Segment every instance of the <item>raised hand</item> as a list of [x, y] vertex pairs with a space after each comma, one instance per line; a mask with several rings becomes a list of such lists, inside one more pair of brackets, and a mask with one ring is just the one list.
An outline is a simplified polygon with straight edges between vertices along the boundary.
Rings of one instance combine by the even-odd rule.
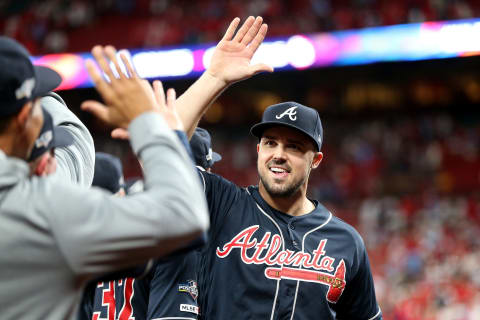
[[[160, 113], [166, 121], [169, 127], [173, 130], [178, 130], [183, 131], [184, 127], [182, 122], [176, 110], [175, 104], [176, 94], [175, 90], [171, 88], [167, 90], [166, 103], [165, 102], [165, 96], [163, 86], [160, 80], [155, 80], [153, 83], [153, 93], [154, 97], [157, 102], [157, 106], [156, 111]], [[125, 140], [129, 139], [129, 135], [128, 131], [122, 128], [115, 128], [111, 133], [112, 138]], [[143, 80], [145, 86], [150, 86], [147, 80]]]
[[207, 71], [210, 75], [222, 81], [226, 85], [248, 78], [260, 72], [272, 72], [273, 68], [263, 63], [249, 65], [254, 54], [264, 39], [267, 32], [268, 26], [262, 23], [263, 21], [262, 17], [255, 18], [250, 15], [235, 35], [235, 31], [240, 23], [240, 18], [235, 18], [230, 24], [224, 36], [217, 46], [213, 54], [210, 66]]
[[[106, 74], [110, 81], [109, 83], [104, 79], [95, 66], [93, 60], [87, 60], [86, 66], [88, 72], [92, 79], [97, 90], [106, 104], [103, 104], [97, 101], [89, 100], [82, 103], [81, 108], [92, 113], [100, 119], [113, 126], [122, 128], [126, 128], [133, 119], [145, 112], [158, 111], [160, 108], [150, 85], [140, 78], [135, 71], [126, 57], [122, 53], [120, 56], [126, 68], [128, 74], [125, 74], [121, 69], [117, 60], [115, 47], [110, 46], [95, 46], [92, 50], [93, 55], [101, 70]], [[109, 62], [113, 64], [112, 68]]]

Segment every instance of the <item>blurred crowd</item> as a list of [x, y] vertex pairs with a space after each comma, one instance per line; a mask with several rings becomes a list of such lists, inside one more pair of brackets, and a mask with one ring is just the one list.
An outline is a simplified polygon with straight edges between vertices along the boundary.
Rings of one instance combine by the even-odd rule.
[[21, 0], [6, 0], [0, 2], [0, 33], [15, 38], [27, 46], [31, 53], [35, 55], [60, 52], [80, 52], [87, 51], [96, 43], [110, 43], [118, 47], [131, 48], [215, 42], [221, 37], [231, 19], [236, 16], [244, 18], [250, 15], [262, 15], [269, 26], [269, 37], [292, 35], [296, 33], [308, 33], [427, 21], [471, 18], [480, 15], [480, 5], [478, 1], [470, 0], [408, 0], [279, 0], [198, 0], [194, 1], [180, 0], [53, 0], [40, 1]]

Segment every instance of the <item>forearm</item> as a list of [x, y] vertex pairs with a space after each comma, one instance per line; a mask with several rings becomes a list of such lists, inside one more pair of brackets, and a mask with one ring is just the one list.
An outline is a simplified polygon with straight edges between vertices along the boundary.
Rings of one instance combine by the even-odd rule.
[[185, 128], [188, 137], [190, 138], [193, 134], [198, 123], [210, 106], [216, 99], [228, 86], [228, 84], [221, 80], [212, 76], [206, 70], [200, 78], [196, 80], [194, 84], [187, 89], [175, 102], [177, 110]]

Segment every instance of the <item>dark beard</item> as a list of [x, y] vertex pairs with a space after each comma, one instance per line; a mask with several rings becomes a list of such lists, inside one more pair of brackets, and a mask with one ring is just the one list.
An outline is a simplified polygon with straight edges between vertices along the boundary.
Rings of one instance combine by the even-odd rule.
[[263, 179], [262, 175], [260, 175], [260, 179], [268, 194], [273, 198], [287, 198], [293, 196], [300, 188], [303, 184], [304, 183], [304, 179], [299, 181], [295, 183], [293, 183], [285, 188], [281, 188], [280, 190], [275, 190], [269, 185], [267, 181]]

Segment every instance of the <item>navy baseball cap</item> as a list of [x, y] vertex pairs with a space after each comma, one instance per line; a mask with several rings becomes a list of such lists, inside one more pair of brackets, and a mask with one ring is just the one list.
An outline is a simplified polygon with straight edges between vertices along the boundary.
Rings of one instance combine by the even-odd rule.
[[28, 161], [33, 161], [46, 152], [56, 147], [65, 147], [71, 145], [74, 141], [73, 137], [69, 131], [64, 128], [60, 126], [54, 126], [52, 118], [48, 111], [42, 108], [44, 120], [43, 126], [36, 140]]
[[314, 109], [295, 102], [285, 102], [270, 106], [264, 111], [261, 122], [252, 126], [251, 130], [250, 130], [253, 135], [260, 139], [266, 129], [276, 125], [284, 126], [298, 130], [308, 136], [314, 143], [318, 151], [320, 151], [323, 140], [323, 127], [318, 112]]
[[206, 169], [212, 167], [214, 163], [222, 159], [221, 155], [217, 153], [212, 151], [211, 142], [211, 137], [207, 130], [197, 127], [191, 139], [190, 140], [190, 144], [194, 158], [195, 158], [196, 165], [200, 166]]
[[62, 80], [60, 75], [55, 71], [49, 68], [41, 66], [34, 66], [31, 61], [28, 51], [20, 44], [16, 41], [8, 37], [0, 36], [0, 116], [8, 116], [17, 112], [22, 108], [24, 104], [38, 97], [40, 97], [59, 86]]
[[107, 190], [114, 194], [118, 192], [120, 188], [124, 187], [123, 168], [121, 162], [119, 158], [109, 154], [101, 152], [96, 152], [95, 157], [95, 164], [94, 175], [93, 179], [92, 186], [96, 186]]

